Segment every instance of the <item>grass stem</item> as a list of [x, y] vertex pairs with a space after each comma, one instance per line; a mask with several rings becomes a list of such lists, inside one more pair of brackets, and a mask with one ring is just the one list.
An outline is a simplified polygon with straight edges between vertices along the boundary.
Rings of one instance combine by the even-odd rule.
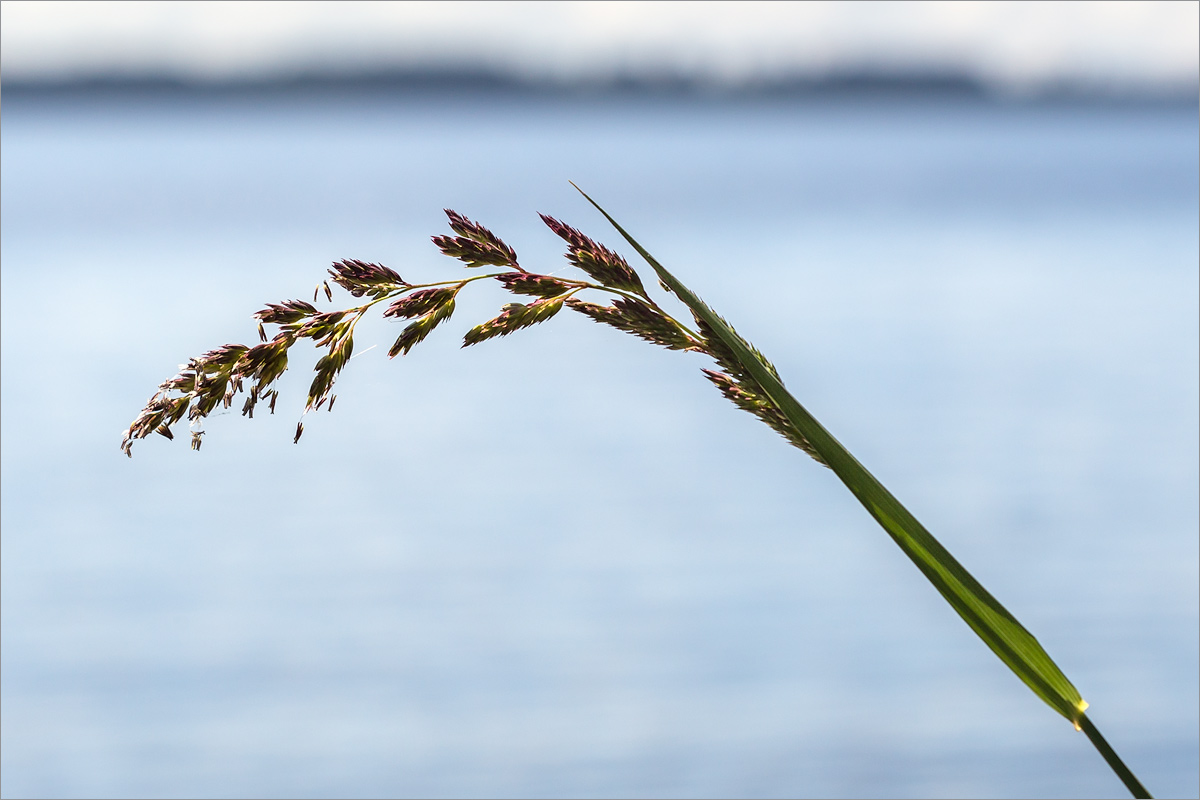
[[1135, 798], [1152, 798], [1152, 796], [1129, 768], [1125, 764], [1090, 720], [1084, 713], [1078, 720], [1081, 729]]

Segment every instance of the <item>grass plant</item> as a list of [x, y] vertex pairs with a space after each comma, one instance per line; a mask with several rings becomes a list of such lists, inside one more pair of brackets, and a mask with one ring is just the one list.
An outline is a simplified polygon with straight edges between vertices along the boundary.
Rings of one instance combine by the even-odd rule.
[[[1086, 716], [1087, 703], [1033, 636], [914, 518], [912, 514], [787, 391], [774, 365], [662, 265], [593, 200], [584, 195], [653, 270], [662, 289], [676, 297], [689, 312], [687, 323], [668, 313], [650, 295], [637, 272], [620, 255], [557, 219], [542, 215], [543, 222], [567, 244], [566, 257], [587, 279], [575, 279], [530, 272], [520, 265], [515, 251], [484, 226], [447, 209], [452, 234], [432, 237], [440, 251], [479, 273], [451, 280], [413, 284], [382, 264], [353, 260], [336, 261], [310, 301], [289, 300], [256, 311], [260, 341], [257, 345], [228, 344], [190, 359], [179, 374], [162, 383], [125, 433], [120, 448], [131, 457], [133, 444], [154, 432], [173, 439], [172, 427], [187, 418], [193, 450], [201, 448], [204, 419], [217, 407], [228, 409], [243, 392], [242, 414], [251, 417], [261, 401], [274, 414], [278, 397], [276, 382], [287, 368], [290, 348], [304, 338], [326, 351], [316, 363], [304, 413], [334, 407], [336, 378], [353, 354], [355, 325], [374, 307], [384, 305], [382, 316], [408, 321], [388, 352], [390, 357], [406, 354], [453, 314], [458, 293], [475, 281], [496, 281], [523, 302], [508, 303], [497, 316], [466, 331], [464, 348], [544, 322], [565, 308], [665, 348], [698, 353], [710, 358], [718, 369], [705, 368], [701, 372], [730, 402], [755, 416], [837, 476], [971, 629], [1036, 695], [1085, 734], [1135, 798], [1152, 797]], [[330, 281], [364, 302], [341, 310], [321, 311], [314, 305], [322, 293], [332, 302]], [[608, 305], [583, 299], [596, 291], [607, 296]], [[303, 416], [296, 426], [294, 442], [298, 442], [304, 431]], [[269, 339], [266, 326], [278, 328]]]

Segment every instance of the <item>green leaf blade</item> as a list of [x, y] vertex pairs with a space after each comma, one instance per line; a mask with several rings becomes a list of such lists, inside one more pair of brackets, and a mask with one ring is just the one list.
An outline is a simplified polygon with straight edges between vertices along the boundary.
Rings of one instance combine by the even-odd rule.
[[1088, 704], [1033, 636], [917, 521], [910, 512], [786, 390], [781, 382], [720, 316], [669, 272], [592, 199], [583, 194], [655, 271], [661, 281], [715, 331], [743, 366], [840, 479], [978, 636], [1033, 692], [1078, 728]]

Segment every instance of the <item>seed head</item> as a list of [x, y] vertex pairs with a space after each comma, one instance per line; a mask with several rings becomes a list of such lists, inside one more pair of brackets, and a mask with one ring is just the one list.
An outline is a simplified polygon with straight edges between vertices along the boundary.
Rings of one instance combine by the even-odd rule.
[[594, 241], [577, 230], [549, 216], [541, 214], [540, 217], [553, 232], [569, 244], [569, 248], [566, 256], [571, 263], [582, 270], [599, 283], [605, 286], [631, 292], [646, 297], [645, 290], [638, 275], [621, 256]]
[[383, 316], [388, 317], [411, 318], [423, 315], [453, 300], [458, 290], [462, 288], [463, 284], [458, 284], [454, 286], [424, 289], [413, 292], [395, 301], [384, 311]]
[[559, 298], [538, 300], [528, 305], [517, 303], [508, 304], [499, 316], [468, 331], [464, 338], [463, 348], [494, 337], [507, 335], [515, 331], [550, 319], [562, 308], [563, 300]]
[[629, 298], [620, 298], [614, 301], [612, 306], [603, 306], [571, 298], [565, 301], [570, 308], [589, 317], [597, 322], [606, 324], [672, 350], [696, 349], [701, 345], [676, 323], [646, 304]]
[[750, 385], [740, 382], [728, 374], [706, 369], [701, 370], [723, 395], [738, 407], [753, 414], [785, 438], [788, 442], [801, 449], [820, 464], [828, 466], [808, 441], [756, 384]]
[[455, 237], [439, 236], [431, 237], [434, 244], [446, 255], [461, 261], [469, 267], [494, 266], [508, 266], [520, 270], [515, 251], [486, 228], [449, 209], [445, 209], [452, 230], [460, 236]]
[[451, 316], [456, 306], [451, 292], [450, 298], [406, 327], [389, 350], [389, 358], [393, 358], [397, 355], [405, 355], [417, 344], [427, 337], [436, 326]]
[[548, 276], [521, 272], [510, 272], [494, 276], [508, 290], [516, 294], [548, 298], [560, 296], [572, 288], [569, 284]]
[[344, 260], [339, 262], [334, 262], [328, 273], [336, 283], [356, 297], [367, 295], [376, 298], [410, 285], [397, 273], [384, 265], [357, 260]]
[[[693, 314], [703, 341], [701, 351], [713, 358], [724, 371], [736, 377], [739, 383], [757, 383], [729, 347], [703, 318]], [[726, 322], [727, 329], [744, 345], [766, 370], [782, 383], [776, 368], [760, 351], [742, 337]]]

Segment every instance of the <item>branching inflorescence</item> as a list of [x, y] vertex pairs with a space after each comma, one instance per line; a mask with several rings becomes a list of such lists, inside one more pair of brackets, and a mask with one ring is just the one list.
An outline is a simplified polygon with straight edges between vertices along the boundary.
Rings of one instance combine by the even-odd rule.
[[[688, 308], [694, 320], [694, 329], [672, 317], [649, 296], [639, 276], [621, 256], [555, 219], [542, 215], [547, 226], [568, 244], [567, 260], [587, 276], [587, 281], [529, 272], [519, 265], [515, 251], [486, 228], [452, 211], [446, 211], [454, 236], [437, 236], [432, 239], [440, 251], [472, 268], [501, 268], [455, 280], [413, 285], [385, 265], [355, 260], [336, 261], [310, 302], [294, 300], [269, 305], [256, 313], [261, 342], [254, 346], [228, 344], [190, 360], [175, 377], [163, 383], [125, 433], [121, 448], [129, 456], [134, 442], [156, 432], [172, 439], [171, 427], [186, 417], [191, 425], [193, 450], [201, 447], [202, 422], [216, 407], [230, 408], [239, 393], [247, 392], [241, 412], [250, 417], [261, 400], [274, 412], [278, 395], [276, 382], [287, 368], [289, 349], [302, 338], [327, 351], [317, 360], [304, 413], [334, 406], [333, 385], [353, 353], [355, 326], [372, 307], [387, 302], [382, 315], [408, 321], [389, 351], [390, 357], [407, 353], [454, 313], [456, 295], [470, 282], [492, 279], [525, 301], [507, 304], [498, 316], [470, 329], [464, 336], [464, 347], [544, 322], [565, 308], [668, 349], [698, 352], [712, 358], [719, 369], [703, 369], [705, 376], [736, 406], [750, 412], [822, 464], [827, 465], [984, 643], [1044, 702], [1083, 731], [1135, 797], [1151, 797], [1088, 718], [1086, 701], [1036, 640], [897, 499], [786, 390], [774, 365], [655, 259], [594, 201], [584, 195], [656, 272], [660, 285]], [[333, 296], [329, 280], [365, 302], [344, 310], [321, 312], [314, 304], [322, 290], [330, 302]], [[608, 294], [608, 306], [584, 300], [577, 295], [589, 291]], [[297, 424], [295, 442], [303, 432], [303, 421]], [[266, 325], [279, 327], [269, 340]]]
[[[155, 432], [174, 439], [171, 427], [186, 417], [190, 425], [192, 448], [199, 450], [204, 433], [201, 422], [216, 408], [230, 409], [238, 393], [246, 393], [241, 413], [251, 418], [260, 400], [274, 413], [278, 396], [277, 381], [287, 368], [290, 348], [303, 338], [326, 350], [316, 363], [304, 413], [335, 405], [334, 382], [353, 354], [355, 326], [372, 307], [387, 302], [382, 316], [409, 321], [389, 350], [389, 357], [406, 354], [453, 314], [458, 293], [471, 282], [492, 279], [513, 294], [531, 300], [506, 304], [498, 316], [468, 330], [462, 345], [468, 346], [549, 320], [564, 307], [668, 349], [702, 353], [712, 358], [720, 370], [704, 369], [704, 374], [733, 404], [752, 413], [819, 462], [825, 463], [713, 329], [693, 311], [694, 329], [669, 316], [648, 294], [637, 272], [620, 255], [553, 217], [540, 215], [547, 226], [568, 244], [566, 259], [588, 277], [586, 281], [529, 272], [519, 264], [516, 252], [488, 229], [454, 211], [446, 210], [453, 235], [434, 236], [433, 242], [441, 252], [472, 268], [503, 268], [457, 280], [420, 284], [407, 283], [397, 272], [380, 264], [356, 260], [335, 262], [310, 303], [297, 299], [269, 305], [255, 314], [261, 342], [254, 346], [228, 344], [190, 360], [177, 375], [162, 384], [126, 431], [120, 448], [131, 457], [133, 443]], [[321, 293], [333, 300], [329, 280], [365, 303], [338, 311], [320, 311], [314, 304]], [[585, 291], [604, 291], [611, 299], [606, 306], [576, 296]], [[742, 341], [775, 378], [779, 373], [759, 352]], [[293, 441], [299, 441], [304, 425], [299, 421]], [[268, 339], [267, 325], [279, 326], [274, 336]]]

